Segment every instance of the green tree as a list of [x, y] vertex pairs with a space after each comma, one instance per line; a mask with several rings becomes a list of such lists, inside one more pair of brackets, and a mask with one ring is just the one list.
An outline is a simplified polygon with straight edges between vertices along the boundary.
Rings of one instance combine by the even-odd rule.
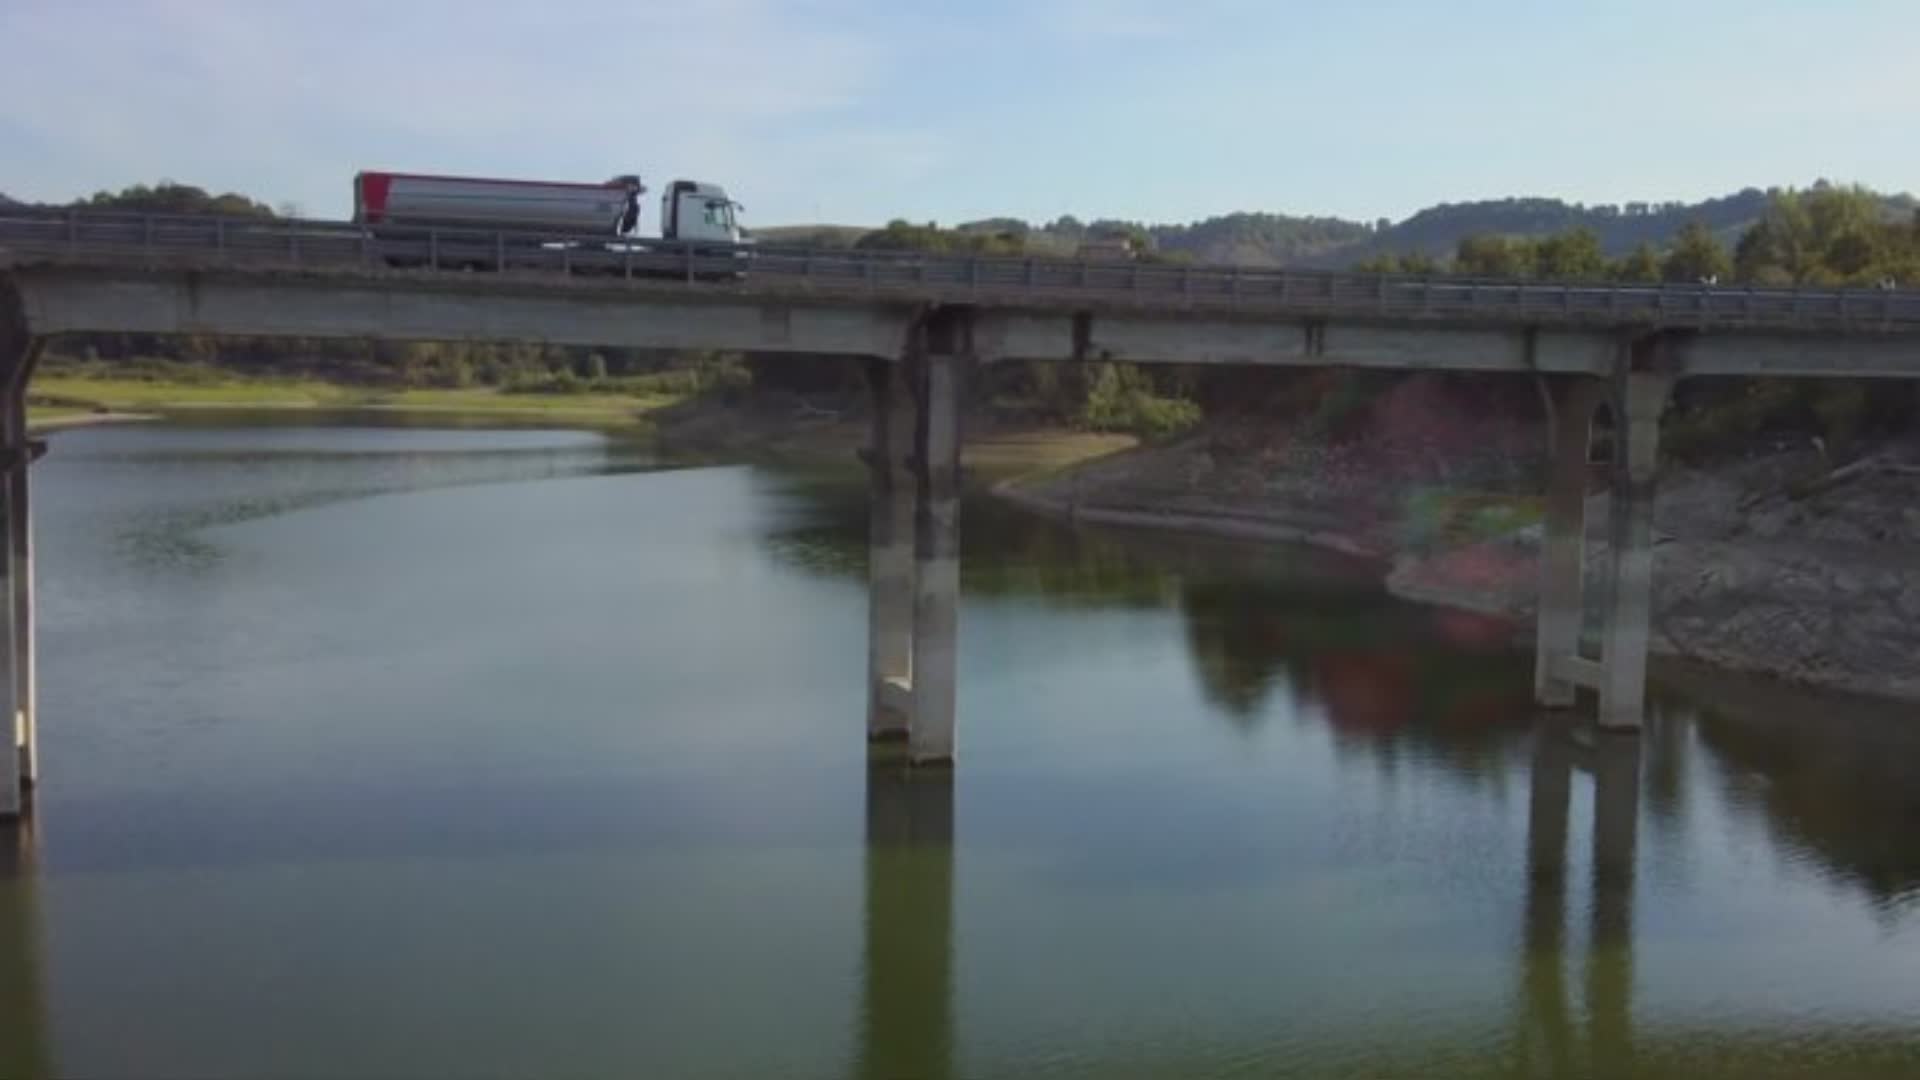
[[1534, 271], [1541, 277], [1563, 279], [1590, 280], [1606, 277], [1606, 262], [1601, 250], [1599, 236], [1592, 230], [1584, 226], [1541, 238], [1534, 246]]
[[1400, 255], [1398, 271], [1403, 274], [1426, 276], [1431, 276], [1441, 272], [1441, 268], [1437, 260], [1423, 252], [1408, 252]]
[[1529, 257], [1504, 236], [1489, 234], [1475, 234], [1463, 238], [1458, 245], [1453, 265], [1455, 272], [1472, 276], [1493, 277], [1523, 277], [1528, 267]]
[[1616, 281], [1644, 283], [1659, 282], [1662, 276], [1661, 262], [1651, 246], [1643, 242], [1613, 266], [1611, 275]]
[[1762, 218], [1743, 233], [1736, 245], [1734, 256], [1734, 274], [1739, 280], [1758, 284], [1779, 285], [1792, 283], [1794, 278], [1784, 251], [1782, 238], [1773, 222]]
[[116, 193], [101, 191], [74, 205], [86, 208], [121, 210], [152, 214], [216, 214], [261, 217], [274, 217], [274, 211], [267, 205], [235, 193], [214, 196], [199, 187], [163, 180], [153, 186], [138, 184], [127, 187]]
[[1694, 282], [1715, 281], [1732, 276], [1732, 264], [1724, 248], [1713, 234], [1701, 223], [1694, 221], [1687, 224], [1681, 230], [1662, 264], [1661, 279], [1668, 282]]

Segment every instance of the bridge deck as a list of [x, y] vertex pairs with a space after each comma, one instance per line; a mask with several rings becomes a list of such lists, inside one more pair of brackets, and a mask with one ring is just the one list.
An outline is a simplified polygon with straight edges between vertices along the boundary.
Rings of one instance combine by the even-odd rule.
[[766, 247], [734, 248], [655, 241], [611, 241], [606, 236], [552, 237], [521, 232], [450, 229], [371, 232], [356, 223], [57, 211], [16, 211], [0, 214], [0, 266], [246, 271], [274, 270], [405, 279], [486, 273], [522, 288], [675, 290], [804, 302], [853, 300], [976, 305], [1009, 309], [1234, 313], [1269, 316], [1365, 318], [1372, 322], [1601, 328], [1794, 331], [1869, 335], [1920, 334], [1920, 291], [1892, 289], [1818, 289], [1465, 279], [1223, 267]]

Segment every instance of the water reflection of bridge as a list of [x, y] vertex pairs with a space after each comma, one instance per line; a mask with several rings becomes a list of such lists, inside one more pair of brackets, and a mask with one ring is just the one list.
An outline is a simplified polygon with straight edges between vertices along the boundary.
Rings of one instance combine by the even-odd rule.
[[[1410, 748], [1462, 781], [1481, 781], [1509, 771], [1527, 752], [1533, 685], [1526, 658], [1507, 647], [1511, 628], [1479, 616], [1400, 603], [1338, 556], [1117, 529], [1072, 529], [989, 500], [970, 507], [968, 597], [1039, 596], [1057, 604], [1089, 609], [1176, 610], [1181, 616], [1193, 674], [1207, 700], [1243, 729], [1265, 723], [1272, 699], [1288, 695], [1324, 718], [1343, 752], [1377, 757], [1385, 768]], [[1689, 754], [1703, 750], [1738, 813], [1759, 813], [1778, 843], [1808, 852], [1827, 871], [1865, 888], [1878, 904], [1920, 895], [1920, 845], [1904, 838], [1920, 834], [1920, 732], [1903, 706], [1867, 701], [1837, 703], [1836, 696], [1674, 670], [1662, 677], [1703, 707], [1664, 701], [1665, 720], [1647, 727], [1645, 800], [1651, 826], [1662, 831], [1680, 827]], [[816, 484], [805, 492], [826, 514], [807, 529], [768, 538], [781, 559], [817, 573], [862, 581], [865, 503], [861, 492]]]
[[[1489, 1074], [1523, 1077], [1623, 1076], [1684, 1061], [1711, 1032], [1672, 1028], [1635, 1032], [1635, 914], [1642, 810], [1655, 831], [1675, 825], [1683, 773], [1697, 783], [1713, 775], [1686, 763], [1694, 747], [1714, 745], [1711, 723], [1671, 710], [1655, 719], [1651, 739], [1636, 739], [1543, 717], [1534, 726], [1502, 727], [1504, 745], [1524, 752], [1528, 777], [1526, 858], [1513, 886], [1515, 922], [1511, 1019], [1505, 1026], [1504, 1048], [1474, 1067]], [[855, 1074], [866, 1078], [956, 1076], [962, 1035], [954, 998], [960, 957], [955, 948], [956, 821], [952, 775], [881, 762], [871, 766], [868, 778], [864, 969]], [[1747, 1032], [1713, 1045], [1767, 1075], [1789, 1075], [1820, 1042], [1782, 1044], [1763, 1032]], [[1861, 1032], [1861, 1062], [1872, 1060], [1870, 1042], [1883, 1039], [1890, 1060], [1908, 1051], [1904, 1034]], [[1409, 1046], [1380, 1049], [1409, 1065], [1443, 1048]], [[1220, 1062], [1189, 1062], [1195, 1074], [1248, 1060], [1225, 1047]], [[1570, 812], [1581, 784], [1591, 787], [1591, 817]], [[1842, 871], [1842, 876], [1873, 893], [1889, 884]], [[1075, 1058], [1095, 1075], [1101, 1047], [1084, 1047], [1090, 1058]], [[1586, 873], [1578, 876], [1577, 845], [1587, 845]], [[1111, 1062], [1115, 1075], [1134, 1065], [1122, 1057]], [[1863, 795], [1868, 806], [1880, 806], [1887, 793]], [[1575, 820], [1589, 821], [1587, 836], [1573, 835]], [[1400, 736], [1382, 732], [1375, 743], [1384, 747]]]
[[[1641, 766], [1641, 743], [1633, 738], [1575, 735], [1558, 723], [1543, 720], [1534, 733], [1522, 945], [1512, 1066], [1522, 1076], [1626, 1075], [1632, 1064], [1632, 921]], [[908, 768], [898, 759], [870, 763], [866, 799], [866, 867], [863, 974], [855, 1075], [867, 1078], [940, 1078], [956, 1073], [954, 865], [955, 815], [952, 773]], [[1577, 1010], [1567, 980], [1568, 835], [1570, 791], [1576, 773], [1590, 774], [1594, 787], [1588, 946], [1585, 953], [1584, 1010]]]

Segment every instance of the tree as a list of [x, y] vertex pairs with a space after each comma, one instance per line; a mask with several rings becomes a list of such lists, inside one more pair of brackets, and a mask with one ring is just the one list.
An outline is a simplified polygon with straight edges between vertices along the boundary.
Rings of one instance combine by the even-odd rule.
[[1713, 234], [1701, 223], [1694, 221], [1686, 224], [1676, 238], [1675, 244], [1662, 263], [1661, 278], [1668, 282], [1709, 282], [1732, 276], [1732, 264], [1724, 248]]
[[1660, 281], [1662, 276], [1661, 262], [1651, 246], [1643, 242], [1628, 255], [1614, 265], [1611, 276], [1618, 281], [1627, 282], [1650, 283]]
[[1454, 272], [1475, 276], [1492, 277], [1513, 277], [1524, 276], [1528, 259], [1506, 237], [1489, 234], [1477, 234], [1465, 237], [1459, 242], [1454, 261]]
[[1787, 259], [1782, 250], [1781, 238], [1774, 224], [1764, 218], [1748, 228], [1737, 243], [1734, 255], [1734, 274], [1741, 281], [1772, 285], [1789, 284], [1794, 280], [1792, 272], [1786, 267]]
[[214, 196], [199, 187], [163, 180], [151, 187], [143, 184], [132, 185], [116, 193], [101, 191], [75, 205], [88, 208], [124, 210], [152, 214], [215, 214], [266, 217], [274, 216], [273, 210], [265, 204], [235, 193]]
[[1533, 255], [1534, 269], [1538, 276], [1549, 278], [1591, 280], [1606, 277], [1606, 262], [1602, 254], [1598, 235], [1586, 226], [1544, 237], [1534, 245]]

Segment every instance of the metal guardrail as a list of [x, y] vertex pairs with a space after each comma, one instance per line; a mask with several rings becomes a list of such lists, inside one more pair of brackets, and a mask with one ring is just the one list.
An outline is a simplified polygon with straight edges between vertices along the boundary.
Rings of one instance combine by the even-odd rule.
[[1178, 308], [1201, 307], [1495, 323], [1586, 323], [1705, 328], [1761, 327], [1874, 333], [1920, 333], [1920, 291], [1897, 289], [1817, 289], [1472, 279], [1123, 262], [729, 245], [467, 228], [369, 227], [351, 222], [58, 210], [0, 211], [0, 247], [19, 254], [143, 265], [178, 262], [295, 267], [397, 267], [428, 271], [547, 273], [679, 280], [695, 286], [724, 282], [777, 280], [803, 287], [862, 290], [949, 302], [985, 297], [1053, 303], [1069, 299]]

